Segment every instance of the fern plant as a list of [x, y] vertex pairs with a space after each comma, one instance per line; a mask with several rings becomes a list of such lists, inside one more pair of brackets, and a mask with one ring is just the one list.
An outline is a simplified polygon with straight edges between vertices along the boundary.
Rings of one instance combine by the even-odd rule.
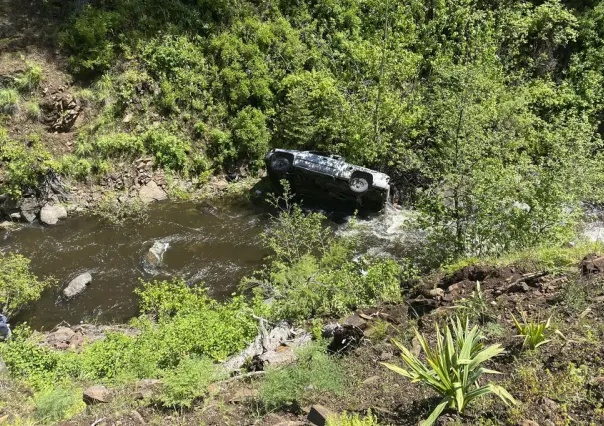
[[445, 326], [444, 335], [436, 325], [436, 348], [431, 348], [424, 336], [415, 330], [416, 336], [426, 357], [427, 365], [410, 351], [398, 342], [394, 342], [402, 352], [402, 358], [407, 368], [403, 368], [387, 363], [382, 363], [388, 368], [414, 382], [422, 383], [439, 393], [443, 398], [427, 419], [423, 422], [421, 426], [431, 426], [446, 408], [455, 409], [458, 413], [463, 413], [467, 406], [478, 397], [492, 393], [499, 397], [507, 404], [515, 404], [515, 399], [502, 387], [492, 383], [480, 385], [479, 380], [483, 374], [501, 374], [498, 372], [484, 368], [481, 364], [500, 354], [505, 350], [498, 344], [484, 347], [482, 341], [484, 337], [480, 332], [477, 325], [470, 329], [468, 318], [462, 320], [458, 316]]
[[512, 314], [513, 321], [519, 333], [519, 337], [524, 337], [523, 347], [527, 347], [533, 350], [544, 344], [548, 343], [550, 340], [546, 338], [546, 333], [550, 326], [551, 317], [544, 322], [539, 320], [536, 321], [528, 319], [526, 314], [523, 310], [521, 313], [521, 322]]

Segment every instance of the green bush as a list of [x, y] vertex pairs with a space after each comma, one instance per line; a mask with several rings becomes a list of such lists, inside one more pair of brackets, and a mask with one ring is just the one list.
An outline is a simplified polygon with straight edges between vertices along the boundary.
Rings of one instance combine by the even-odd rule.
[[33, 139], [31, 145], [28, 149], [24, 144], [9, 140], [4, 130], [0, 129], [0, 173], [4, 177], [3, 182], [0, 186], [0, 192], [6, 192], [18, 198], [24, 189], [29, 188], [36, 189], [52, 165], [50, 154], [47, 152], [37, 140]]
[[98, 72], [109, 68], [114, 62], [116, 58], [116, 51], [114, 42], [112, 38], [113, 32], [120, 24], [121, 17], [119, 13], [107, 11], [87, 5], [81, 9], [73, 23], [60, 33], [59, 40], [62, 46], [71, 52], [69, 62], [73, 70], [77, 73]]
[[86, 159], [78, 158], [73, 155], [64, 156], [61, 162], [61, 172], [68, 176], [72, 176], [78, 180], [83, 180], [87, 178], [92, 172], [93, 165]]
[[43, 424], [55, 424], [63, 420], [67, 420], [85, 409], [85, 404], [82, 400], [82, 395], [81, 390], [60, 386], [37, 393], [34, 397], [35, 409], [34, 417]]
[[20, 310], [27, 305], [39, 299], [43, 291], [54, 284], [54, 280], [49, 278], [41, 279], [31, 272], [30, 267], [31, 260], [19, 254], [8, 253], [0, 252], [0, 311], [9, 317], [13, 316]]
[[[39, 342], [32, 334], [31, 330], [22, 326], [13, 330], [12, 338], [7, 342], [0, 346], [0, 355], [6, 363], [12, 377], [24, 382], [34, 389], [38, 391], [51, 389], [66, 380], [69, 376], [72, 367], [77, 371], [77, 365], [72, 364], [64, 364], [65, 354], [61, 352], [51, 350], [47, 347], [40, 346]], [[69, 369], [65, 367], [69, 365]]]
[[214, 381], [218, 380], [224, 376], [219, 373], [221, 371], [219, 366], [214, 365], [212, 361], [206, 358], [191, 358], [183, 358], [176, 368], [167, 371], [162, 378], [162, 390], [158, 400], [165, 406], [171, 408], [180, 408], [184, 407], [189, 408], [194, 400], [206, 394], [208, 385]]
[[213, 159], [217, 164], [222, 165], [226, 162], [235, 159], [237, 156], [237, 151], [233, 145], [233, 141], [230, 133], [219, 129], [212, 129], [209, 136], [210, 151]]
[[0, 111], [5, 114], [13, 115], [19, 111], [19, 107], [20, 97], [18, 92], [14, 89], [7, 88], [5, 89], [0, 89]]
[[266, 122], [267, 118], [263, 112], [255, 108], [249, 106], [241, 110], [233, 120], [231, 125], [233, 141], [234, 145], [240, 154], [255, 162], [258, 167], [260, 165], [260, 161], [268, 150], [270, 135], [268, 131]]
[[105, 157], [133, 156], [140, 155], [145, 152], [143, 141], [138, 137], [134, 135], [123, 133], [113, 133], [99, 136], [93, 140], [92, 145], [93, 152]]
[[323, 226], [325, 217], [318, 213], [305, 214], [299, 205], [292, 203], [288, 185], [284, 181], [285, 189], [284, 197], [268, 199], [281, 212], [272, 218], [269, 229], [263, 236], [264, 245], [272, 252], [270, 266], [259, 275], [278, 302], [275, 304], [273, 314], [278, 318], [307, 319], [320, 315], [341, 315], [360, 307], [387, 302], [398, 302], [402, 301], [401, 279], [414, 277], [415, 271], [409, 263], [402, 265], [393, 260], [384, 258], [355, 257], [356, 241], [347, 238], [337, 239], [332, 228]]
[[188, 161], [188, 154], [191, 150], [190, 142], [187, 140], [174, 135], [163, 129], [155, 129], [147, 131], [142, 137], [145, 145], [150, 153], [154, 155], [157, 163], [169, 169], [176, 170], [182, 170], [186, 168]]
[[337, 360], [326, 354], [324, 344], [314, 344], [311, 346], [297, 351], [298, 359], [296, 364], [277, 369], [273, 368], [268, 370], [259, 390], [260, 399], [267, 410], [281, 409], [295, 404], [299, 407], [311, 404], [317, 400], [321, 395], [329, 394], [338, 395], [343, 391], [345, 384], [345, 374]]

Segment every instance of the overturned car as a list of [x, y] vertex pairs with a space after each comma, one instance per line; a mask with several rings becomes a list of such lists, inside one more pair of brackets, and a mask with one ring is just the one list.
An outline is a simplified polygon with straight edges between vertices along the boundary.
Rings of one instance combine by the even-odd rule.
[[389, 176], [383, 173], [348, 163], [341, 156], [315, 151], [302, 151], [283, 149], [274, 149], [265, 156], [265, 161], [269, 177], [274, 183], [287, 178], [295, 193], [307, 193], [313, 196], [326, 196], [340, 200], [356, 201], [360, 206], [375, 210], [381, 210], [388, 200], [390, 191]]

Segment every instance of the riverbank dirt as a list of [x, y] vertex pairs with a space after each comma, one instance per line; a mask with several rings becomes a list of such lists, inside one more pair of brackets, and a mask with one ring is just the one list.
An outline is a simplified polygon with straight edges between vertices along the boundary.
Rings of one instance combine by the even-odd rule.
[[[604, 424], [602, 406], [604, 395], [604, 327], [604, 274], [596, 266], [604, 263], [604, 258], [593, 254], [571, 270], [546, 271], [525, 266], [500, 267], [477, 265], [467, 266], [451, 274], [427, 277], [423, 285], [408, 291], [406, 302], [363, 309], [339, 319], [323, 319], [324, 323], [339, 323], [355, 343], [335, 354], [342, 369], [346, 385], [340, 393], [310, 392], [312, 404], [322, 405], [334, 413], [345, 412], [364, 414], [371, 412], [384, 425], [415, 425], [427, 417], [439, 400], [436, 394], [420, 383], [415, 383], [386, 369], [382, 361], [402, 365], [394, 339], [419, 354], [420, 350], [412, 329], [417, 328], [432, 345], [435, 340], [435, 324], [442, 324], [454, 311], [470, 316], [485, 335], [485, 344], [500, 343], [507, 351], [487, 364], [487, 368], [501, 371], [502, 375], [488, 375], [489, 379], [505, 387], [519, 402], [510, 408], [493, 396], [482, 398], [470, 405], [463, 415], [449, 411], [438, 420], [439, 425], [584, 425]], [[114, 397], [112, 403], [89, 406], [85, 414], [61, 425], [68, 426], [97, 424], [110, 425], [166, 424], [249, 425], [306, 425], [311, 404], [296, 404], [268, 412], [263, 407], [258, 393], [263, 379], [263, 373], [244, 374], [240, 377], [211, 385], [205, 398], [199, 400], [189, 409], [177, 412], [163, 409], [153, 403], [153, 398], [135, 399], [136, 392], [147, 392], [133, 385], [112, 389]], [[520, 317], [522, 312], [535, 321], [544, 321], [550, 318], [551, 325], [547, 331], [549, 342], [532, 351], [523, 347], [511, 316]]]

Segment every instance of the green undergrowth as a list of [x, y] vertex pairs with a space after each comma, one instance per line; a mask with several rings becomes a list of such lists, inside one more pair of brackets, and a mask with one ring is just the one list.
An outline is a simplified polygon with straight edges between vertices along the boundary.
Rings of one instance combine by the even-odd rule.
[[343, 395], [346, 383], [346, 376], [337, 359], [326, 353], [326, 343], [318, 342], [310, 346], [296, 351], [298, 359], [295, 364], [277, 369], [273, 368], [268, 370], [264, 379], [260, 385], [259, 397], [264, 410], [271, 411], [277, 409], [290, 409], [297, 410], [304, 406], [314, 403], [321, 397]]
[[260, 301], [247, 302], [241, 297], [236, 297], [223, 304], [211, 299], [202, 288], [189, 288], [183, 281], [143, 283], [140, 290], [142, 315], [132, 323], [139, 330], [137, 335], [110, 332], [106, 339], [86, 345], [81, 352], [58, 352], [39, 345], [37, 335], [24, 328], [15, 329], [13, 340], [0, 346], [0, 353], [10, 370], [12, 375], [38, 390], [51, 388], [61, 383], [68, 384], [74, 381], [95, 382], [116, 385], [143, 378], [174, 377], [174, 368], [178, 369], [182, 361], [191, 357], [205, 357], [210, 363], [224, 360], [227, 356], [244, 348], [257, 334], [257, 321], [253, 318], [254, 314], [263, 315], [266, 308]]
[[[353, 237], [337, 237], [333, 229], [325, 223], [327, 217], [317, 212], [304, 213], [299, 205], [292, 202], [292, 196], [287, 182], [283, 181], [285, 190], [282, 196], [270, 196], [268, 200], [279, 213], [271, 218], [270, 228], [263, 236], [264, 246], [273, 253], [264, 269], [257, 272], [254, 277], [244, 280], [244, 284], [256, 286], [265, 296], [276, 300], [272, 314], [277, 318], [304, 320], [322, 316], [339, 316], [358, 308], [381, 303], [402, 302], [403, 296], [401, 281], [414, 276], [416, 271], [408, 261], [359, 255], [359, 242]], [[350, 226], [356, 226], [354, 221]]]
[[464, 267], [475, 265], [506, 266], [513, 265], [520, 266], [530, 270], [546, 270], [563, 272], [571, 269], [576, 271], [576, 268], [585, 255], [589, 253], [599, 253], [604, 252], [604, 243], [600, 242], [588, 242], [584, 241], [570, 246], [561, 246], [557, 247], [545, 246], [518, 251], [510, 252], [497, 257], [477, 258], [465, 258], [452, 263], [443, 265], [441, 268], [444, 273], [452, 273]]

